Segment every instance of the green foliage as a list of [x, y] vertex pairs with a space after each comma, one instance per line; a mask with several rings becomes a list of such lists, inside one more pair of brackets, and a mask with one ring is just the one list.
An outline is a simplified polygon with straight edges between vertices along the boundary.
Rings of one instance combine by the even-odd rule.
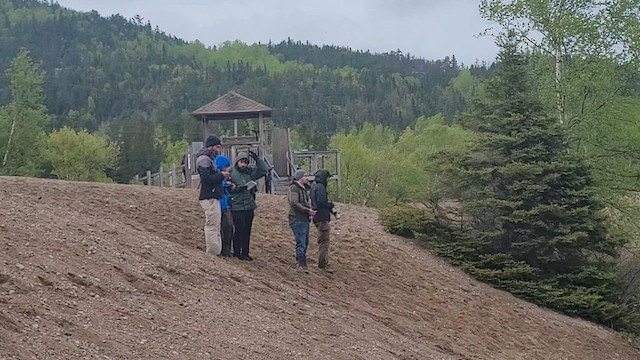
[[42, 164], [41, 151], [45, 142], [44, 128], [49, 121], [49, 116], [44, 104], [43, 85], [43, 74], [41, 69], [33, 63], [28, 51], [23, 49], [15, 57], [6, 73], [10, 81], [12, 99], [10, 103], [0, 109], [0, 175], [36, 176], [42, 173]]
[[[11, 59], [23, 45], [30, 50], [33, 57], [47, 71], [44, 80], [47, 107], [55, 119], [48, 131], [68, 126], [76, 130], [86, 129], [91, 132], [110, 127], [116, 122], [122, 122], [122, 128], [137, 128], [137, 124], [127, 123], [135, 112], [144, 113], [153, 129], [163, 128], [171, 139], [202, 140], [202, 129], [189, 113], [231, 89], [274, 108], [274, 125], [280, 127], [297, 127], [304, 148], [322, 150], [328, 146], [330, 137], [337, 133], [361, 127], [366, 123], [381, 124], [398, 132], [414, 123], [419, 116], [433, 116], [446, 107], [449, 115], [456, 115], [460, 95], [455, 91], [445, 94], [445, 89], [461, 68], [454, 59], [424, 60], [400, 53], [381, 54], [353, 51], [344, 47], [310, 45], [289, 40], [278, 44], [244, 44], [238, 41], [226, 42], [218, 47], [208, 47], [199, 42], [187, 42], [165, 34], [137, 18], [127, 19], [117, 15], [102, 19], [97, 12], [81, 13], [66, 9], [53, 2], [0, 0], [0, 68], [6, 69]], [[144, 156], [150, 163], [140, 164], [138, 154], [129, 154], [135, 146], [121, 146], [120, 166], [112, 174], [117, 181], [128, 182], [134, 171], [155, 168], [160, 162], [151, 156]], [[0, 76], [0, 104], [9, 102], [7, 84]], [[476, 66], [473, 74], [487, 72], [486, 66]], [[122, 135], [115, 135], [114, 140], [122, 142]]]
[[147, 114], [140, 112], [135, 113], [115, 119], [104, 126], [103, 131], [107, 137], [116, 143], [121, 152], [118, 164], [118, 171], [114, 173], [110, 176], [116, 181], [122, 183], [127, 183], [137, 175], [143, 174], [148, 170], [154, 170], [158, 169], [165, 155], [165, 140], [158, 137], [158, 129], [153, 123]]
[[518, 0], [514, 1], [498, 0], [482, 0], [480, 8], [482, 16], [496, 23], [502, 27], [500, 35], [503, 40], [514, 37], [528, 45], [543, 49], [550, 53], [554, 53], [559, 45], [570, 55], [585, 55], [614, 56], [621, 61], [637, 59], [640, 29], [640, 1], [636, 0], [605, 2], [594, 0], [568, 0], [564, 1], [548, 0]]
[[387, 232], [408, 238], [413, 238], [416, 233], [424, 233], [426, 232], [424, 227], [427, 222], [427, 214], [424, 209], [418, 207], [402, 206], [391, 206], [380, 210], [380, 219], [381, 223]]
[[188, 144], [187, 140], [177, 140], [168, 144], [165, 151], [165, 157], [161, 164], [164, 169], [170, 169], [174, 164], [178, 166], [182, 163]]
[[429, 118], [425, 117], [418, 118], [414, 128], [408, 128], [403, 131], [397, 141], [392, 145], [391, 157], [399, 170], [394, 176], [391, 190], [398, 201], [413, 202], [423, 202], [429, 199], [435, 190], [438, 174], [435, 170], [435, 160], [433, 156], [444, 150], [454, 152], [467, 149], [474, 137], [472, 133], [462, 128], [458, 125], [445, 125], [443, 116], [439, 114]]
[[46, 159], [50, 161], [53, 167], [52, 174], [58, 178], [64, 180], [110, 182], [112, 181], [106, 175], [107, 169], [111, 169], [116, 166], [119, 151], [116, 145], [110, 142], [103, 137], [96, 135], [92, 135], [85, 131], [77, 132], [67, 127], [65, 127], [50, 134], [47, 143]]
[[568, 132], [546, 114], [528, 80], [526, 58], [517, 52], [514, 45], [506, 45], [501, 54], [501, 63], [486, 88], [488, 96], [475, 104], [473, 111], [462, 118], [462, 125], [479, 133], [476, 143], [467, 154], [443, 154], [439, 163], [444, 179], [440, 184], [440, 197], [454, 197], [460, 204], [465, 221], [450, 232], [450, 237], [426, 237], [438, 254], [449, 258], [475, 276], [535, 303], [556, 309], [572, 316], [578, 316], [629, 331], [640, 331], [639, 313], [630, 313], [626, 305], [618, 302], [615, 291], [617, 284], [614, 279], [614, 261], [623, 242], [621, 238], [614, 236], [605, 217], [605, 208], [597, 198], [590, 170], [581, 158], [570, 152]]
[[[609, 96], [616, 93], [599, 88], [603, 80], [617, 87], [624, 86], [627, 78], [611, 77], [612, 64], [627, 64], [635, 72], [639, 63], [640, 55], [640, 0], [606, 2], [591, 0], [570, 0], [566, 1], [544, 0], [519, 0], [515, 1], [495, 0], [483, 0], [480, 7], [482, 16], [502, 27], [496, 35], [501, 43], [512, 37], [522, 40], [526, 47], [531, 48], [547, 61], [550, 66], [542, 73], [541, 79], [545, 80], [552, 88], [552, 95], [549, 99], [554, 100], [556, 112], [561, 123], [571, 123], [580, 120], [584, 114], [594, 110], [587, 105], [595, 98]], [[596, 110], [603, 105], [596, 103]]]
[[450, 126], [444, 124], [444, 119], [441, 114], [430, 118], [422, 117], [418, 119], [414, 128], [407, 128], [397, 137], [392, 129], [367, 124], [359, 131], [352, 131], [347, 134], [339, 134], [331, 138], [330, 146], [341, 151], [342, 178], [342, 201], [374, 206], [383, 206], [398, 202], [425, 202], [434, 189], [435, 180], [437, 176], [431, 156], [443, 150], [453, 151], [466, 148], [473, 137], [471, 133], [456, 125]]
[[306, 147], [305, 143], [300, 134], [300, 131], [296, 128], [294, 128], [290, 130], [290, 139], [291, 143], [290, 145], [293, 151], [299, 151], [305, 149]]
[[452, 78], [449, 84], [443, 91], [443, 99], [441, 102], [441, 111], [448, 123], [452, 123], [455, 119], [456, 116], [465, 111], [470, 103], [475, 99], [484, 95], [480, 79], [473, 75], [469, 69], [462, 69], [456, 77]]
[[462, 69], [458, 74], [458, 75], [451, 80], [451, 84], [463, 97], [467, 102], [484, 95], [482, 84], [480, 80], [472, 74], [470, 70], [466, 69]]
[[361, 132], [353, 131], [348, 134], [338, 134], [331, 139], [331, 147], [341, 150], [342, 192], [342, 201], [363, 205], [379, 205], [390, 202], [390, 194], [386, 191], [392, 175], [394, 164], [386, 160], [385, 140], [388, 144], [393, 142], [393, 133], [390, 129], [386, 129], [380, 125], [377, 126], [366, 124]]
[[612, 105], [602, 109], [597, 116], [589, 117], [575, 127], [574, 131], [577, 135], [575, 151], [592, 164], [601, 192], [611, 198], [621, 194], [626, 196], [633, 192], [640, 191], [637, 180], [640, 174], [640, 99], [617, 97], [612, 100]]

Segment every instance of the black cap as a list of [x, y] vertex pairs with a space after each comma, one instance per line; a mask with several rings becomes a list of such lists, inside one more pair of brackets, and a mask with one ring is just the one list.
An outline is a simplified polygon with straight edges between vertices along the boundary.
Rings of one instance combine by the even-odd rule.
[[206, 141], [205, 146], [206, 147], [221, 145], [221, 140], [215, 135], [209, 135]]

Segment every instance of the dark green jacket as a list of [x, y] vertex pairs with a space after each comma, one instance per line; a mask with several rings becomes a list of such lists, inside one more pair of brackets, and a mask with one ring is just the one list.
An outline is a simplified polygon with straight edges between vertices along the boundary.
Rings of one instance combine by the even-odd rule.
[[236, 185], [235, 189], [230, 191], [230, 206], [232, 211], [244, 211], [256, 209], [255, 194], [257, 191], [256, 187], [248, 191], [246, 184], [250, 181], [255, 181], [266, 175], [270, 169], [267, 163], [261, 158], [256, 159], [256, 166], [248, 166], [245, 170], [241, 171], [237, 166], [238, 161], [242, 159], [248, 159], [247, 153], [242, 152], [237, 155], [236, 162], [231, 171], [231, 182]]

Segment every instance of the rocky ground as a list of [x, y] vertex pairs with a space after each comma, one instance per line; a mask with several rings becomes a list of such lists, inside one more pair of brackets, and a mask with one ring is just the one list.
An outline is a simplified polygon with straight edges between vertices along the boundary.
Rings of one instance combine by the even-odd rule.
[[414, 244], [385, 233], [377, 222], [376, 210], [342, 205], [344, 216], [333, 225], [332, 264], [338, 271], [330, 276], [314, 269], [317, 246], [310, 245], [311, 274], [299, 274], [294, 271], [294, 240], [286, 220], [287, 206], [284, 196], [260, 195], [252, 240], [253, 263], [215, 257], [204, 253], [203, 216], [195, 190], [149, 188], [141, 186], [111, 185], [0, 177], [0, 359], [469, 359], [640, 359], [640, 352], [620, 336], [604, 328], [542, 309], [474, 280]]

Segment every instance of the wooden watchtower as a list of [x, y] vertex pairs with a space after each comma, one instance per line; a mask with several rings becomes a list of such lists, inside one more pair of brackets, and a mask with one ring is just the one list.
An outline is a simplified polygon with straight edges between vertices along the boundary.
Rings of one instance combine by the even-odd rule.
[[[202, 147], [208, 136], [213, 133], [220, 136], [222, 144], [222, 153], [230, 158], [233, 164], [239, 152], [251, 150], [256, 153], [270, 165], [272, 169], [267, 176], [259, 181], [259, 189], [264, 192], [285, 193], [291, 183], [294, 172], [300, 167], [304, 168], [312, 174], [320, 168], [327, 168], [333, 175], [331, 179], [336, 180], [338, 195], [340, 191], [340, 154], [339, 150], [314, 151], [310, 150], [296, 151], [292, 149], [289, 129], [279, 128], [274, 128], [271, 135], [271, 144], [272, 154], [267, 153], [268, 138], [265, 127], [265, 120], [272, 117], [272, 109], [265, 105], [255, 101], [233, 91], [229, 92], [202, 106], [190, 114], [202, 123], [203, 133], [203, 142], [192, 143], [187, 150], [185, 158], [185, 177], [186, 187], [193, 188], [198, 186], [198, 178], [195, 166], [195, 155]], [[233, 121], [233, 136], [221, 136], [220, 131], [214, 132], [210, 129], [213, 122]], [[257, 131], [252, 134], [239, 134], [238, 120], [252, 120], [257, 121]]]
[[[252, 150], [268, 162], [266, 152], [267, 136], [265, 129], [265, 119], [270, 118], [272, 114], [272, 109], [263, 104], [248, 98], [234, 91], [230, 91], [225, 94], [206, 104], [191, 113], [194, 118], [202, 123], [203, 133], [203, 143], [211, 133], [211, 124], [215, 122], [233, 121], [233, 136], [220, 136], [220, 133], [215, 133], [222, 139], [222, 153], [230, 158], [233, 164], [239, 152]], [[257, 121], [257, 131], [252, 134], [239, 134], [238, 120], [252, 120]], [[188, 149], [187, 166], [191, 174], [195, 175], [195, 154], [198, 150], [192, 145]], [[261, 186], [263, 190], [267, 190], [271, 187], [263, 183]], [[196, 184], [188, 184], [190, 188]]]

